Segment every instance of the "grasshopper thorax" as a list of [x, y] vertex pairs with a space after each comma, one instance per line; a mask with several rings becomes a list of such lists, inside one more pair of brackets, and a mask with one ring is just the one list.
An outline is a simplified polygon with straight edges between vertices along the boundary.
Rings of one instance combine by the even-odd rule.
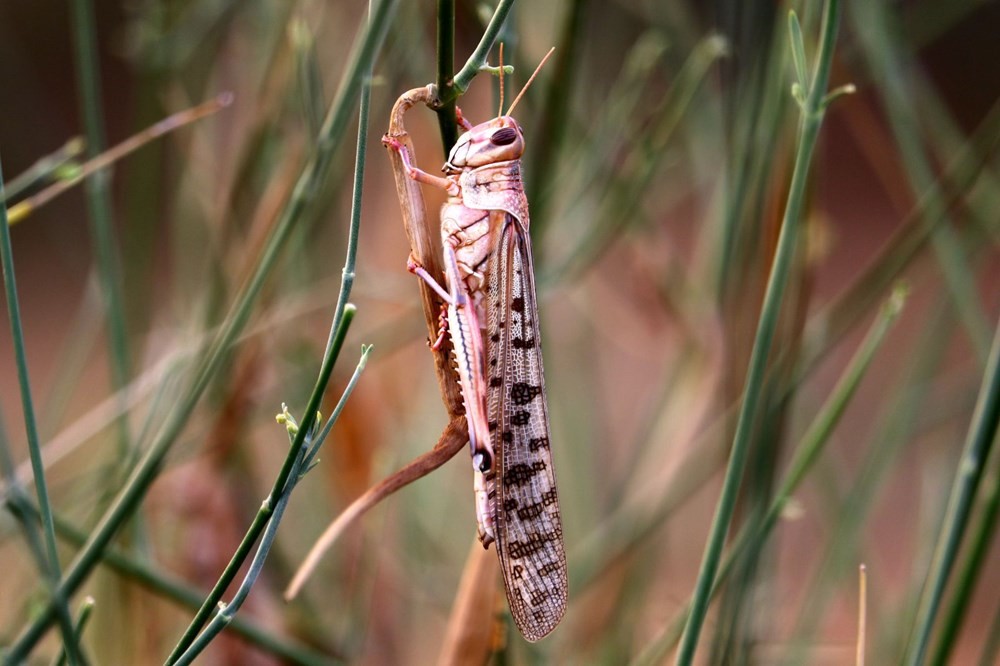
[[467, 168], [476, 168], [496, 163], [519, 159], [524, 151], [524, 139], [523, 130], [515, 119], [509, 116], [500, 116], [473, 127], [461, 136], [453, 148], [442, 170], [446, 173], [457, 173]]

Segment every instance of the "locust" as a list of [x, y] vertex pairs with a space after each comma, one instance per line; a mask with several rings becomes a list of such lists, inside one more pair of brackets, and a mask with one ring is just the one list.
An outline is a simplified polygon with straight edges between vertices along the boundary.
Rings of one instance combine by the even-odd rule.
[[521, 176], [521, 157], [525, 148], [524, 131], [511, 113], [545, 61], [546, 56], [505, 114], [503, 110], [501, 73], [501, 104], [497, 117], [474, 126], [457, 113], [464, 132], [450, 152], [439, 177], [414, 166], [405, 146], [388, 135], [382, 140], [389, 149], [398, 151], [408, 176], [418, 182], [444, 190], [449, 196], [441, 211], [441, 237], [445, 283], [441, 284], [411, 255], [407, 267], [435, 291], [443, 303], [436, 349], [449, 337], [467, 418], [478, 533], [484, 548], [495, 544], [511, 613], [520, 632], [529, 642], [541, 639], [555, 628], [567, 609], [568, 587], [560, 510], [552, 458], [529, 227], [530, 219]]

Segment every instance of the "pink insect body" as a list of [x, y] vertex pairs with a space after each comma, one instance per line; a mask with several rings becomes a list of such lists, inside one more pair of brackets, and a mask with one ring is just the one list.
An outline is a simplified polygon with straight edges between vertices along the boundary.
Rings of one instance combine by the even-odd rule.
[[520, 159], [524, 149], [524, 133], [516, 120], [506, 114], [476, 126], [469, 126], [453, 148], [443, 169], [444, 178], [415, 169], [401, 144], [389, 139], [388, 146], [401, 151], [405, 168], [413, 179], [445, 189], [449, 197], [440, 214], [446, 285], [442, 287], [412, 259], [409, 268], [427, 281], [447, 304], [447, 327], [452, 343], [468, 421], [479, 536], [485, 547], [495, 542], [511, 612], [521, 633], [532, 642], [544, 637], [559, 623], [567, 606], [567, 574], [560, 513], [549, 442], [549, 430], [530, 243], [528, 207], [521, 180]]

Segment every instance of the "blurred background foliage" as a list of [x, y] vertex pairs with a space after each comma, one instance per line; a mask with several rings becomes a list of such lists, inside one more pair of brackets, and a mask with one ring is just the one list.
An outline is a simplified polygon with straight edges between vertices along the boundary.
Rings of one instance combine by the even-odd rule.
[[[516, 90], [552, 44], [557, 53], [520, 106], [553, 438], [571, 580], [571, 607], [562, 627], [539, 645], [524, 643], [497, 609], [495, 663], [619, 663], [669, 660], [673, 632], [691, 594], [719, 489], [797, 148], [786, 13], [793, 7], [802, 19], [808, 56], [815, 54], [820, 2], [517, 2], [501, 34]], [[999, 68], [995, 62], [1000, 4], [976, 0], [884, 2], [846, 1], [830, 86], [854, 83], [859, 91], [831, 105], [812, 164], [802, 229], [769, 363], [735, 520], [750, 544], [736, 550], [703, 633], [699, 662], [843, 664], [854, 660], [858, 612], [857, 566], [868, 565], [868, 661], [894, 664], [907, 648], [987, 363], [1000, 306]], [[233, 105], [150, 144], [11, 227], [27, 351], [62, 557], [68, 563], [187, 391], [200, 346], [213, 337], [254, 268], [306, 162], [366, 18], [364, 2], [94, 0], [0, 4], [0, 151], [7, 183], [79, 135], [92, 155], [179, 110], [232, 91]], [[217, 639], [202, 663], [427, 663], [436, 659], [476, 523], [465, 453], [372, 511], [337, 544], [299, 599], [286, 606], [280, 592], [323, 526], [366, 488], [433, 445], [445, 424], [391, 175], [379, 138], [398, 94], [435, 79], [436, 2], [392, 2], [387, 37], [375, 61], [354, 301], [359, 309], [322, 413], [329, 414], [363, 343], [375, 344], [367, 369], [314, 469], [294, 494], [264, 572], [239, 616], [253, 626]], [[340, 283], [350, 210], [355, 116], [312, 200], [298, 217], [238, 339], [225, 355], [139, 508], [114, 540], [115, 557], [95, 569], [81, 589], [97, 601], [82, 642], [95, 663], [161, 663], [245, 533], [286, 454], [287, 438], [273, 420], [283, 401], [300, 414], [313, 386]], [[995, 663], [1000, 622], [996, 510], [1000, 455], [993, 449], [978, 469], [979, 485], [930, 646], [935, 663]], [[908, 284], [908, 303], [828, 431], [773, 530], [759, 529], [789, 466], [870, 329], [899, 280]], [[0, 513], [0, 644], [11, 645], [48, 597], [13, 512]], [[0, 330], [2, 436], [24, 481], [30, 482], [10, 330]], [[435, 114], [416, 108], [407, 116], [419, 163], [432, 173], [445, 158]], [[455, 26], [456, 68], [477, 45], [494, 3], [457, 2]], [[458, 104], [474, 123], [495, 114], [495, 77], [479, 76]], [[93, 9], [96, 98], [82, 94], [87, 6]], [[78, 154], [7, 203], [65, 176], [86, 157]], [[59, 650], [58, 631], [50, 631], [33, 656], [41, 664]], [[427, 191], [431, 216], [442, 197]]]

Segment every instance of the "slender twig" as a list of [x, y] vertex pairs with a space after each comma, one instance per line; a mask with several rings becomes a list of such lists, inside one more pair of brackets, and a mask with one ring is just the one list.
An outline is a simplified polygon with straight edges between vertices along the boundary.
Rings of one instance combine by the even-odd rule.
[[[891, 24], [891, 11], [881, 3], [863, 3], [852, 13], [855, 30], [874, 76], [880, 85], [876, 88], [885, 98], [884, 106], [900, 155], [900, 164], [908, 179], [910, 188], [916, 196], [921, 196], [936, 182], [935, 170], [921, 142], [917, 118], [917, 106], [912, 103], [914, 97], [908, 85], [909, 77], [901, 60], [902, 47], [898, 42], [899, 27]], [[986, 362], [990, 344], [989, 324], [976, 298], [975, 276], [967, 260], [943, 196], [927, 197], [920, 225], [933, 228], [930, 239], [934, 255], [941, 268], [945, 284], [952, 294], [959, 317], [976, 349], [982, 363]]]
[[259, 546], [243, 582], [228, 604], [218, 603], [218, 610], [214, 618], [183, 652], [175, 658], [168, 659], [167, 663], [179, 666], [188, 666], [232, 620], [249, 594], [250, 590], [257, 579], [272, 545], [279, 525], [296, 480], [301, 471], [305, 449], [299, 448], [295, 453], [288, 484], [282, 491], [275, 506], [271, 509], [266, 501], [260, 512], [267, 512], [266, 526]]
[[[167, 663], [183, 665], [191, 663], [218, 634], [232, 622], [260, 574], [275, 537], [285, 509], [293, 489], [309, 469], [310, 461], [318, 450], [354, 388], [365, 366], [371, 349], [370, 345], [362, 348], [361, 358], [351, 379], [338, 402], [338, 408], [321, 431], [317, 421], [311, 429], [313, 435], [302, 435], [302, 428], [294, 424], [294, 428], [289, 430], [291, 445], [288, 456], [294, 456], [290, 474], [277, 497], [272, 514], [271, 501], [274, 497], [273, 493], [260, 509], [259, 515], [265, 514], [266, 526], [255, 556], [242, 583], [228, 604], [218, 604], [218, 611], [213, 619], [204, 629], [176, 659], [169, 659]], [[349, 305], [345, 311], [343, 330], [345, 334], [353, 313], [353, 307]], [[235, 557], [227, 569], [232, 568], [234, 574], [243, 564], [242, 558], [237, 562]], [[344, 337], [343, 333], [338, 335], [333, 356], [337, 356]], [[301, 446], [296, 449], [295, 442], [301, 442]], [[288, 422], [287, 411], [284, 420]]]
[[460, 71], [454, 76], [452, 85], [447, 91], [438, 91], [439, 96], [435, 103], [435, 107], [446, 104], [465, 93], [475, 76], [487, 66], [487, 57], [514, 3], [514, 0], [500, 0], [500, 1], [476, 48]]
[[[113, 219], [110, 185], [110, 170], [100, 170], [86, 182], [85, 189], [95, 260], [95, 267], [104, 302], [107, 331], [111, 381], [114, 389], [119, 390], [128, 383], [130, 372], [129, 348], [124, 308], [121, 259]], [[74, 61], [88, 157], [93, 158], [103, 151], [106, 144], [102, 123], [103, 117], [95, 15], [92, 0], [72, 0], [73, 38], [75, 50]], [[119, 420], [119, 455], [123, 462], [128, 459], [129, 439], [127, 412]]]
[[57, 616], [63, 640], [72, 664], [80, 663], [79, 653], [68, 605], [68, 595], [59, 586], [61, 570], [55, 537], [52, 507], [43, 463], [31, 388], [16, 280], [11, 239], [6, 207], [3, 201], [3, 183], [2, 166], [0, 166], [0, 247], [0, 257], [9, 319], [29, 455], [35, 480], [36, 493], [41, 513], [45, 550], [45, 558], [37, 564], [52, 592], [51, 606]]
[[[368, 67], [382, 41], [397, 0], [380, 0], [373, 11], [370, 24], [362, 33], [350, 57], [343, 79], [326, 118], [313, 155], [301, 172], [289, 200], [280, 215], [252, 274], [237, 297], [216, 338], [196, 364], [198, 371], [182, 393], [182, 398], [126, 482], [121, 492], [96, 525], [89, 539], [66, 574], [60, 589], [67, 593], [76, 591], [100, 560], [100, 553], [124, 522], [134, 513], [159, 471], [164, 459], [193, 412], [199, 399], [227, 357], [227, 352], [247, 323], [254, 303], [288, 238], [322, 184], [332, 155], [340, 145], [348, 125], [363, 76], [361, 72]], [[23, 660], [40, 639], [54, 617], [51, 603], [25, 630], [12, 645], [8, 654], [14, 661]], [[311, 422], [315, 412], [313, 408], [303, 416]]]
[[455, 13], [455, 0], [437, 0], [437, 72], [436, 83], [439, 95], [450, 98], [436, 110], [445, 156], [449, 154], [458, 137], [458, 129], [456, 119], [456, 96], [451, 96], [452, 79], [454, 71]]
[[[745, 527], [736, 539], [718, 570], [711, 594], [713, 598], [737, 563], [744, 558], [750, 548], [760, 548], [774, 529], [793, 494], [800, 486], [819, 458], [840, 420], [857, 391], [886, 335], [899, 316], [905, 303], [906, 289], [898, 286], [885, 304], [825, 402], [819, 410], [795, 449], [781, 482], [761, 520]], [[658, 664], [680, 636], [681, 624], [690, 616], [693, 599], [681, 613], [676, 623], [669, 625], [636, 659], [635, 664]]]
[[[826, 93], [840, 13], [839, 0], [826, 0], [819, 51], [810, 88], [804, 92], [799, 141], [789, 194], [772, 269], [769, 277], [745, 383], [744, 395], [721, 494], [710, 532], [696, 586], [691, 611], [677, 657], [677, 664], [690, 665], [693, 661], [726, 537], [732, 518], [749, 447], [768, 355], [777, 321], [785, 285], [794, 253], [804, 200], [809, 166], [825, 111]], [[789, 22], [797, 23], [793, 13]]]
[[993, 462], [990, 475], [981, 485], [984, 491], [977, 526], [972, 531], [973, 538], [969, 546], [967, 558], [958, 575], [948, 611], [945, 616], [937, 643], [937, 648], [929, 663], [935, 666], [944, 666], [948, 661], [977, 587], [984, 565], [988, 560], [989, 551], [996, 533], [1000, 516], [1000, 450], [992, 450]]
[[[362, 73], [360, 112], [353, 189], [352, 204], [347, 249], [340, 290], [331, 325], [331, 330], [318, 377], [304, 413], [300, 428], [281, 472], [273, 487], [268, 504], [274, 507], [284, 488], [293, 465], [297, 464], [299, 452], [307, 432], [310, 431], [331, 374], [348, 325], [353, 315], [353, 308], [349, 308], [347, 303], [354, 281], [367, 141], [368, 110], [370, 97], [371, 71], [369, 62], [369, 69]], [[267, 517], [254, 521], [244, 540], [248, 548], [240, 548], [223, 574], [169, 657], [166, 663], [174, 663], [190, 646], [229, 584], [235, 576], [249, 552], [249, 548], [267, 523]]]
[[229, 562], [166, 660], [165, 664], [175, 664], [194, 642], [217, 607], [230, 583], [234, 580], [240, 569], [252, 551], [254, 544], [268, 526], [290, 479], [301, 460], [301, 453], [306, 444], [307, 435], [313, 428], [318, 407], [341, 348], [348, 329], [356, 311], [353, 306], [348, 305], [344, 310], [338, 329], [334, 332], [332, 342], [324, 356], [317, 381], [307, 406], [306, 411], [267, 499], [263, 503]]
[[[82, 604], [74, 628], [78, 644], [89, 620], [96, 602], [93, 597], [87, 595]], [[66, 663], [69, 656], [64, 646], [55, 662], [55, 666], [61, 666]]]
[[86, 143], [82, 137], [77, 136], [70, 139], [59, 149], [39, 159], [29, 168], [5, 184], [4, 202], [17, 199], [21, 193], [44, 181], [53, 179], [60, 180], [72, 173], [76, 159], [83, 153]]
[[1000, 320], [995, 331], [986, 369], [962, 454], [957, 469], [945, 516], [922, 592], [917, 614], [909, 641], [905, 663], [912, 666], [924, 663], [938, 609], [967, 525], [974, 497], [983, 473], [985, 463], [1000, 426]]
[[[172, 601], [182, 607], [197, 611], [205, 595], [179, 579], [173, 578], [153, 563], [140, 560], [113, 547], [109, 547], [102, 554], [102, 564], [126, 579], [139, 585], [161, 597]], [[297, 664], [328, 664], [329, 657], [290, 643], [273, 635], [257, 624], [237, 617], [230, 624], [233, 631], [263, 650]], [[38, 510], [18, 488], [13, 487], [5, 501], [7, 506], [18, 520], [36, 527], [39, 520]], [[78, 547], [86, 542], [86, 534], [56, 514], [54, 518], [57, 535], [64, 540]]]
[[415, 459], [390, 476], [373, 486], [351, 503], [327, 528], [312, 547], [304, 560], [295, 573], [284, 594], [286, 600], [291, 600], [296, 596], [319, 562], [322, 556], [336, 541], [343, 531], [369, 510], [400, 489], [435, 470], [456, 455], [466, 445], [468, 429], [464, 418], [458, 418], [448, 423], [438, 442], [431, 450]]
[[89, 177], [152, 141], [170, 132], [215, 113], [231, 104], [233, 97], [231, 93], [222, 93], [213, 99], [194, 107], [175, 113], [143, 130], [84, 163], [73, 173], [72, 177], [56, 182], [40, 192], [12, 206], [9, 212], [9, 224], [16, 224], [53, 199], [72, 188]]

